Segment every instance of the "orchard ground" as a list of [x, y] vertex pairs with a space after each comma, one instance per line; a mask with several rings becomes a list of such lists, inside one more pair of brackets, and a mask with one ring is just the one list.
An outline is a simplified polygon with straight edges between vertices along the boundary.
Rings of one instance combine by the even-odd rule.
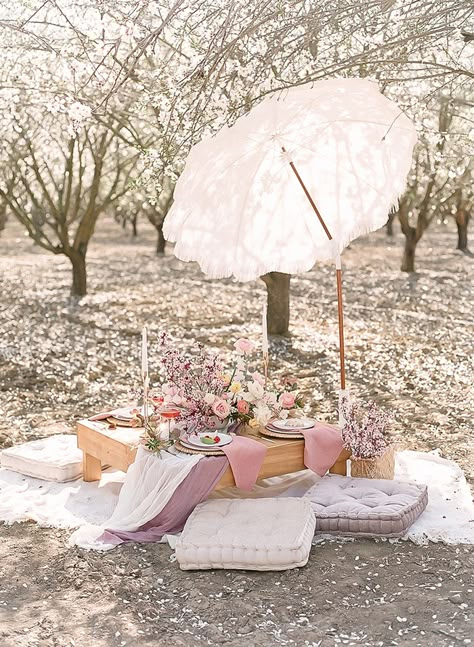
[[[69, 533], [28, 524], [0, 527], [0, 645], [13, 646], [227, 645], [368, 646], [410, 645], [447, 647], [474, 643], [473, 599], [474, 549], [470, 547], [363, 541], [315, 545], [307, 568], [281, 573], [181, 573], [166, 545], [125, 546], [105, 555], [69, 549], [64, 544]], [[109, 221], [103, 220], [88, 252], [89, 295], [78, 302], [68, 298], [71, 276], [68, 259], [36, 249], [13, 222], [0, 236], [0, 410], [0, 447], [60, 432], [74, 432], [74, 420], [130, 398], [130, 388], [137, 384], [140, 327], [149, 325], [151, 342], [160, 330], [168, 330], [183, 347], [198, 340], [230, 357], [234, 340], [243, 335], [259, 340], [264, 286], [261, 281], [247, 284], [207, 280], [195, 265], [181, 263], [170, 254], [163, 258], [155, 256], [153, 232], [144, 225], [135, 241]], [[399, 447], [424, 451], [439, 448], [444, 456], [457, 461], [473, 483], [472, 394], [472, 271], [474, 259], [455, 251], [454, 227], [428, 230], [417, 251], [417, 273], [409, 276], [399, 271], [402, 241], [400, 233], [390, 242], [382, 231], [356, 242], [344, 254], [347, 376], [352, 393], [364, 400], [372, 399], [395, 412], [393, 434]], [[289, 338], [271, 340], [271, 377], [294, 374], [313, 414], [334, 421], [338, 382], [337, 314], [334, 269], [325, 265], [292, 279], [292, 320]], [[159, 367], [151, 344], [151, 369]]]

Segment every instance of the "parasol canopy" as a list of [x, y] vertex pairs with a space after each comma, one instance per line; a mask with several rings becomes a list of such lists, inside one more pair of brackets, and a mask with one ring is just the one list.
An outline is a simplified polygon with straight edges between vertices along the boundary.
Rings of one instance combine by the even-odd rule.
[[174, 203], [165, 220], [164, 236], [175, 244], [174, 255], [185, 261], [197, 261], [204, 272], [212, 278], [234, 277], [241, 281], [251, 280], [273, 271], [291, 274], [307, 271], [317, 262], [334, 258], [336, 263], [341, 391], [345, 391], [344, 338], [341, 261], [340, 255], [345, 246], [359, 236], [381, 228], [405, 187], [416, 138], [414, 125], [395, 104], [380, 93], [375, 83], [361, 79], [332, 79], [289, 89], [264, 100], [247, 115], [193, 147], [174, 191]]
[[[231, 127], [225, 127], [214, 136], [203, 140], [192, 148], [174, 192], [174, 203], [164, 222], [164, 237], [176, 244], [174, 254], [184, 261], [197, 261], [204, 272], [212, 278], [234, 277], [247, 282], [273, 270], [291, 274], [307, 271], [318, 261], [334, 258], [351, 240], [383, 226], [405, 187], [416, 137], [414, 125], [393, 102], [382, 95], [374, 82], [361, 79], [333, 79], [289, 89], [264, 100]], [[311, 196], [326, 226], [327, 231], [316, 216], [306, 194]]]

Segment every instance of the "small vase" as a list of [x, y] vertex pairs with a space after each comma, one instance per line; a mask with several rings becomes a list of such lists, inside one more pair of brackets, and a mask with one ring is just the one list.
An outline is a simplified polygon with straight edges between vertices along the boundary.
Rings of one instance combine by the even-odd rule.
[[394, 479], [395, 457], [395, 451], [393, 446], [390, 446], [382, 456], [373, 458], [359, 459], [351, 458], [351, 477], [377, 479]]
[[211, 424], [209, 426], [199, 430], [201, 432], [205, 432], [224, 431], [228, 427], [229, 423], [229, 419], [227, 418], [223, 420], [216, 416], [212, 416], [209, 420]]
[[205, 434], [211, 434], [226, 433], [229, 425], [229, 418], [222, 420], [214, 416], [210, 420], [210, 424], [207, 426], [202, 425], [196, 426], [190, 431], [190, 435], [194, 434], [198, 435]]

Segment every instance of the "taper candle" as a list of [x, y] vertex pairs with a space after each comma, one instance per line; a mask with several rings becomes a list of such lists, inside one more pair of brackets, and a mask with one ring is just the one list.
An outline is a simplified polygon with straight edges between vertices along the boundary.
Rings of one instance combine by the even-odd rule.
[[141, 359], [141, 366], [142, 378], [144, 381], [148, 374], [148, 365], [147, 342], [147, 329], [145, 325], [142, 330], [142, 336]]
[[268, 353], [269, 348], [268, 344], [267, 321], [267, 304], [264, 302], [262, 310], [262, 351], [264, 355]]

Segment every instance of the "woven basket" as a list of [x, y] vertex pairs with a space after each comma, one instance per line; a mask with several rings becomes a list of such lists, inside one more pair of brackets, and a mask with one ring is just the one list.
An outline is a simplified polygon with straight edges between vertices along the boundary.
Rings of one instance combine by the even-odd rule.
[[366, 459], [357, 459], [351, 458], [351, 476], [354, 477], [376, 479], [394, 479], [395, 457], [395, 449], [391, 445], [381, 457]]

